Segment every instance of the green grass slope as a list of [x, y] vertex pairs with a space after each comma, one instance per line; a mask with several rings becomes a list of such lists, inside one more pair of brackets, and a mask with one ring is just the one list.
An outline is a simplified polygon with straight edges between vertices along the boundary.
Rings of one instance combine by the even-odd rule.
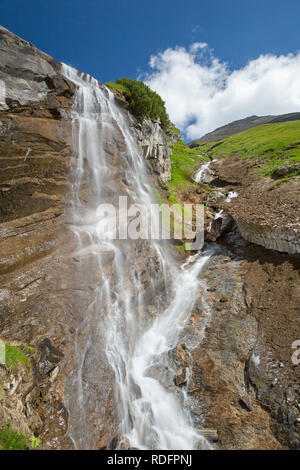
[[[263, 125], [252, 128], [218, 142], [203, 143], [197, 147], [198, 151], [207, 152], [214, 158], [224, 158], [236, 155], [243, 159], [257, 159], [261, 166], [261, 176], [272, 173], [276, 168], [300, 162], [300, 120], [280, 123]], [[296, 174], [300, 174], [297, 170]], [[293, 174], [288, 176], [295, 176]]]
[[191, 184], [197, 185], [192, 178], [194, 170], [202, 163], [204, 163], [209, 159], [199, 153], [204, 151], [198, 149], [200, 148], [198, 147], [190, 149], [181, 139], [174, 145], [171, 157], [172, 173], [172, 180], [167, 183], [170, 189], [180, 186], [185, 186]]
[[[286, 122], [260, 125], [226, 138], [221, 141], [200, 144], [196, 147], [191, 148], [180, 139], [174, 146], [171, 157], [172, 171], [172, 179], [167, 184], [169, 195], [169, 202], [173, 204], [182, 199], [181, 195], [186, 194], [186, 190], [193, 191], [193, 187], [198, 187], [199, 185], [193, 181], [193, 172], [201, 165], [208, 161], [208, 155], [214, 159], [221, 159], [233, 156], [238, 156], [241, 160], [245, 159], [253, 159], [257, 161], [257, 178], [272, 174], [277, 167], [292, 166], [300, 163], [300, 120]], [[284, 182], [290, 178], [300, 174], [299, 166], [296, 171], [280, 178], [280, 182]]]

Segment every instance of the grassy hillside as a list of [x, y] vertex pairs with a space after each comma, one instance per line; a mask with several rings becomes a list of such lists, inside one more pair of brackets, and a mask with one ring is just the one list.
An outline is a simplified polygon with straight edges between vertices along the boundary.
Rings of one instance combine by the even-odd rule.
[[189, 148], [181, 139], [174, 145], [171, 157], [172, 171], [172, 177], [171, 181], [167, 182], [167, 185], [169, 193], [169, 200], [172, 204], [177, 203], [179, 195], [182, 191], [187, 189], [192, 186], [197, 187], [200, 185], [193, 181], [193, 175], [194, 171], [201, 163], [205, 163], [208, 158], [200, 154], [199, 148]]
[[198, 147], [192, 149], [187, 146], [181, 139], [173, 146], [173, 151], [171, 156], [172, 170], [172, 180], [168, 184], [170, 188], [178, 185], [195, 184], [192, 179], [193, 173], [195, 169], [201, 162], [205, 163], [207, 161], [207, 157], [201, 155]]
[[[271, 174], [277, 167], [289, 166], [300, 162], [300, 121], [289, 121], [287, 122], [261, 125], [247, 130], [233, 136], [228, 137], [221, 141], [206, 143], [201, 143], [198, 147], [189, 148], [181, 139], [174, 145], [171, 157], [172, 169], [172, 180], [167, 183], [167, 187], [169, 192], [169, 202], [173, 204], [180, 200], [186, 191], [200, 186], [192, 180], [195, 169], [208, 160], [207, 154], [214, 159], [221, 159], [232, 156], [238, 156], [242, 159], [256, 159], [258, 164], [257, 167], [257, 178]], [[280, 182], [300, 174], [299, 168], [294, 172], [281, 178]]]
[[300, 162], [300, 121], [292, 121], [288, 122], [272, 124], [267, 124], [252, 128], [218, 142], [212, 143], [202, 143], [196, 148], [202, 152], [208, 152], [214, 158], [224, 158], [235, 155], [240, 156], [241, 159], [257, 159], [260, 164], [262, 164], [260, 174], [262, 176], [270, 173], [279, 167]]
[[172, 180], [166, 183], [166, 187], [168, 194], [167, 198], [161, 195], [159, 191], [153, 189], [156, 202], [160, 204], [164, 203], [175, 204], [181, 204], [181, 196], [183, 191], [191, 189], [194, 191], [199, 185], [192, 179], [194, 170], [198, 167], [201, 162], [207, 162], [207, 157], [199, 155], [199, 149], [194, 148], [192, 149], [187, 146], [181, 139], [174, 145], [171, 157], [172, 171]]
[[242, 132], [248, 129], [266, 124], [281, 123], [283, 122], [299, 120], [300, 118], [300, 112], [293, 112], [295, 113], [290, 113], [276, 116], [272, 115], [264, 116], [257, 116], [255, 115], [232, 122], [216, 129], [200, 138], [190, 142], [189, 146], [194, 147], [198, 145], [203, 142], [207, 143], [211, 142], [215, 142], [226, 138]]

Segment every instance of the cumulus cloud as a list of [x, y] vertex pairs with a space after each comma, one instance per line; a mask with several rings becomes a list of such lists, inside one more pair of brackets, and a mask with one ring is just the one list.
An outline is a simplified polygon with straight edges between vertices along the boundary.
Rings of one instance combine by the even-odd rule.
[[277, 114], [300, 111], [300, 53], [279, 56], [271, 55], [261, 55], [256, 59], [249, 61], [245, 67], [237, 70], [230, 70], [227, 64], [216, 58], [206, 43], [197, 42], [192, 44], [188, 49], [182, 47], [170, 48], [150, 58], [150, 65], [151, 71], [144, 80], [149, 86], [160, 94], [165, 101], [170, 118], [185, 134], [188, 139], [195, 139], [216, 128], [235, 120], [244, 118], [254, 114], [258, 115]]

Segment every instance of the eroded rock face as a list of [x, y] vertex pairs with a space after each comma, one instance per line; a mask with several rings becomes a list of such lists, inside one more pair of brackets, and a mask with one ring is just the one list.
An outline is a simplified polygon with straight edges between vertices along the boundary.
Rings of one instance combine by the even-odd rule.
[[237, 216], [236, 219], [239, 230], [244, 239], [248, 241], [265, 247], [271, 249], [292, 254], [300, 253], [300, 240], [298, 230], [296, 227], [272, 227], [263, 221], [255, 222], [248, 221], [242, 218]]
[[144, 119], [142, 124], [135, 123], [135, 133], [137, 133], [139, 144], [143, 151], [144, 158], [146, 159], [150, 173], [156, 175], [164, 183], [171, 179], [171, 165], [170, 156], [172, 152], [172, 147], [179, 138], [174, 134], [167, 135], [162, 129], [158, 122], [154, 122], [149, 119]]
[[[59, 363], [61, 360], [62, 354], [56, 355], [56, 369], [46, 370], [40, 366], [39, 358], [35, 351], [31, 352], [31, 365], [25, 365], [20, 363], [12, 367], [4, 365], [0, 365], [1, 400], [0, 401], [0, 428], [3, 428], [10, 421], [12, 428], [24, 433], [28, 440], [32, 434], [39, 437], [44, 448], [66, 449], [73, 445], [66, 436], [68, 424], [68, 419], [67, 412], [57, 391], [56, 377], [59, 372]], [[43, 357], [44, 361], [51, 361], [51, 354], [48, 353], [53, 347], [48, 339], [48, 351], [44, 351]]]
[[180, 388], [185, 387], [190, 399], [190, 408], [196, 428], [216, 430], [218, 441], [212, 445], [218, 449], [276, 449], [299, 448], [299, 431], [298, 421], [300, 417], [299, 402], [299, 366], [293, 365], [291, 358], [293, 341], [300, 336], [299, 322], [295, 319], [295, 310], [299, 302], [299, 291], [296, 278], [300, 260], [278, 253], [275, 260], [272, 251], [245, 243], [236, 230], [222, 238], [222, 246], [210, 260], [202, 274], [198, 300], [180, 338], [179, 345], [171, 354], [170, 366], [175, 384]]
[[[73, 95], [75, 87], [62, 77], [59, 73], [61, 65], [51, 57], [35, 48], [33, 45], [19, 38], [1, 26], [0, 27], [0, 53], [1, 57], [0, 68], [1, 98], [0, 109], [8, 110], [8, 109], [21, 107], [29, 103], [38, 103], [42, 101], [48, 100], [49, 104], [54, 95], [60, 96]], [[53, 94], [49, 96], [50, 90], [54, 90]]]
[[300, 262], [298, 255], [293, 256], [266, 249], [256, 245], [244, 242], [239, 236], [237, 231], [223, 240], [236, 256], [244, 258], [243, 267], [243, 285], [244, 299], [249, 315], [254, 317], [258, 326], [255, 344], [245, 365], [245, 381], [248, 391], [254, 390], [256, 401], [268, 412], [272, 431], [282, 445], [291, 448], [299, 448], [299, 428], [298, 421], [300, 417], [299, 398], [299, 366], [292, 361], [292, 344], [300, 335], [300, 328], [296, 313], [300, 300], [300, 294], [298, 278], [299, 274]]
[[[75, 90], [74, 86], [59, 74], [60, 64], [39, 50], [1, 27], [0, 32], [0, 79], [4, 84], [5, 92], [2, 96], [2, 110], [0, 114], [0, 165], [1, 169], [0, 190], [0, 249], [1, 253], [0, 278], [0, 338], [21, 345], [33, 345], [44, 357], [33, 370], [34, 374], [33, 387], [25, 400], [29, 411], [21, 419], [28, 417], [29, 430], [42, 438], [44, 448], [65, 448], [73, 445], [65, 438], [68, 425], [67, 411], [63, 404], [63, 371], [69, 360], [67, 343], [72, 344], [70, 337], [70, 323], [60, 306], [55, 292], [61, 292], [62, 280], [59, 267], [63, 248], [70, 238], [63, 222], [64, 200], [67, 192], [71, 155], [71, 124], [68, 118], [72, 104], [72, 96]], [[48, 353], [57, 349], [65, 352], [53, 362]], [[33, 380], [22, 375], [24, 384]], [[50, 382], [50, 373], [59, 365]], [[42, 353], [43, 344], [48, 346]]]
[[[273, 177], [267, 176], [263, 178], [259, 176], [259, 163], [249, 160], [242, 160], [234, 156], [215, 161], [211, 167], [213, 178], [209, 183], [220, 191], [214, 191], [207, 196], [207, 204], [214, 209], [223, 209], [224, 215], [230, 215], [235, 221], [243, 238], [248, 241], [272, 250], [294, 254], [300, 253], [300, 225], [299, 210], [300, 190], [299, 177], [277, 184]], [[224, 200], [220, 194], [230, 191], [237, 191], [238, 196], [228, 201]], [[289, 173], [289, 167], [285, 170]]]
[[[49, 424], [38, 428], [30, 427], [26, 431], [39, 432], [45, 449], [73, 448], [72, 437], [76, 436], [79, 447], [95, 449], [109, 446], [117, 431], [117, 410], [115, 405], [114, 374], [105, 354], [105, 339], [99, 330], [102, 321], [93, 304], [99, 282], [99, 268], [91, 250], [79, 254], [78, 239], [70, 229], [70, 188], [73, 181], [71, 167], [77, 155], [72, 155], [72, 102], [76, 86], [60, 74], [61, 64], [3, 28], [0, 28], [0, 83], [5, 85], [5, 93], [1, 93], [0, 130], [0, 253], [0, 338], [21, 345], [29, 344], [35, 347], [38, 355], [36, 373], [43, 386], [51, 383], [40, 400], [36, 419]], [[170, 145], [177, 139], [173, 136], [166, 137], [158, 123], [147, 120], [141, 123], [128, 114], [133, 128], [149, 162], [149, 172], [155, 180], [165, 181], [170, 178]], [[106, 141], [104, 149], [114, 173], [114, 178], [109, 187], [103, 188], [103, 197], [116, 204], [120, 194], [126, 194], [123, 158], [125, 143], [120, 131], [116, 125], [113, 139]], [[143, 259], [137, 268], [145, 278], [145, 290], [149, 289], [149, 306], [153, 288], [146, 283], [148, 266], [155, 279], [155, 265], [152, 254], [147, 252], [147, 247], [136, 245], [132, 260]], [[82, 182], [81, 195], [83, 200], [89, 197], [89, 171], [87, 166]], [[113, 252], [105, 253], [106, 267], [109, 273]], [[68, 415], [69, 409], [75, 410], [73, 422]], [[84, 402], [78, 397], [84, 387]], [[55, 400], [48, 394], [55, 389]], [[85, 322], [89, 317], [89, 327]]]

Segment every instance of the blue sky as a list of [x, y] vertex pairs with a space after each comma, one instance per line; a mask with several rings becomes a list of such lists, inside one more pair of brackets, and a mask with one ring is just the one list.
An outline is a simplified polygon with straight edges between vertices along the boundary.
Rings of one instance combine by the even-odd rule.
[[59, 60], [73, 64], [78, 69], [90, 73], [104, 82], [123, 76], [136, 78], [139, 70], [147, 70], [150, 55], [175, 45], [186, 46], [195, 41], [206, 41], [217, 56], [235, 68], [244, 65], [248, 60], [266, 52], [278, 54], [294, 52], [300, 47], [299, 34], [300, 0], [252, 0], [245, 2], [241, 0], [115, 0], [50, 0], [0, 0], [0, 23], [16, 34], [33, 43]]
[[[211, 54], [231, 70], [237, 70], [245, 67], [249, 60], [256, 59], [260, 54], [284, 55], [297, 52], [300, 46], [299, 35], [300, 0], [250, 0], [246, 2], [239, 0], [119, 0], [110, 1], [96, 0], [26, 0], [0, 0], [0, 23], [11, 31], [34, 44], [57, 59], [70, 64], [82, 71], [90, 73], [104, 83], [122, 76], [137, 78], [139, 74], [149, 72], [149, 56], [162, 53], [169, 48], [173, 50], [178, 46], [188, 49], [192, 43], [203, 42], [207, 43]], [[197, 116], [187, 116], [182, 126], [197, 120]], [[154, 85], [159, 91], [161, 85]], [[195, 62], [202, 59], [194, 58]]]

